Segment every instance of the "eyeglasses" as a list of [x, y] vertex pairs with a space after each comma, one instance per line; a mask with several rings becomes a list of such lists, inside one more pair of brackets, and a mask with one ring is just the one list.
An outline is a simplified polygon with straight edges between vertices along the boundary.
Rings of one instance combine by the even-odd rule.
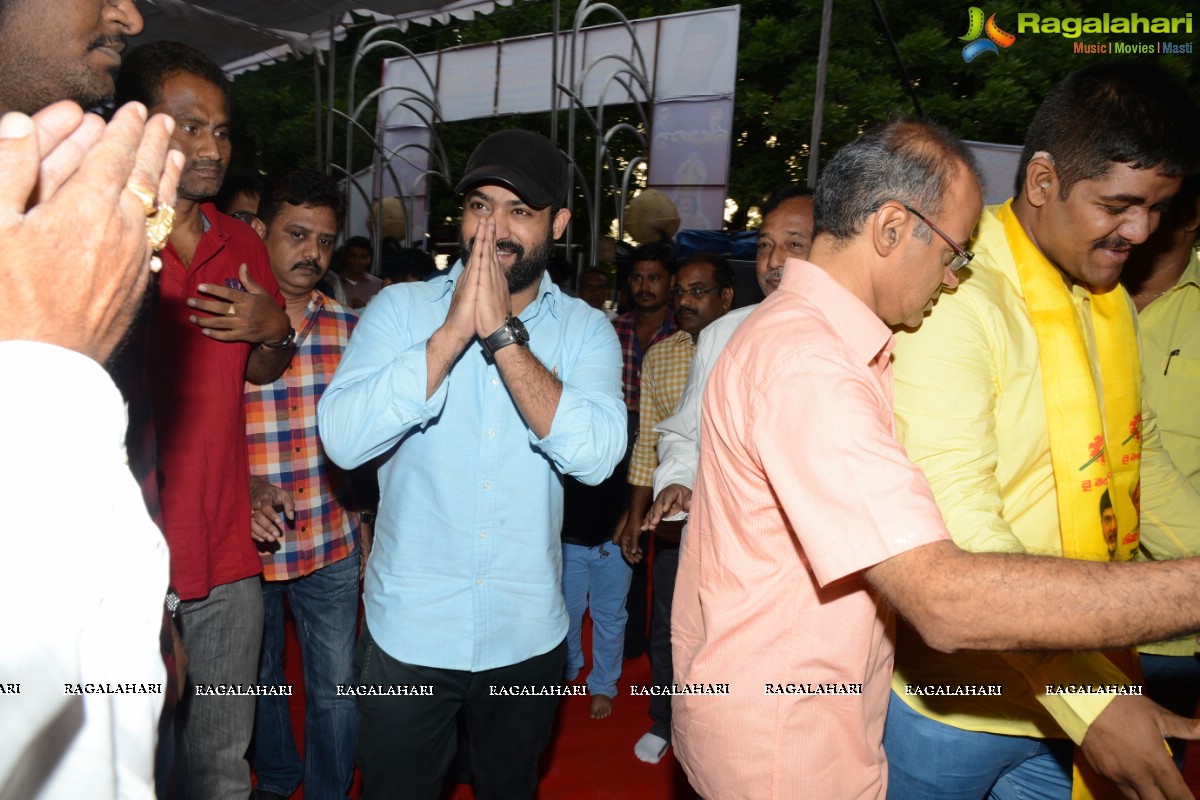
[[723, 287], [715, 286], [714, 287], [704, 288], [697, 287], [688, 289], [676, 288], [671, 290], [670, 294], [672, 298], [678, 298], [683, 295], [687, 295], [693, 298], [697, 299], [711, 292], [718, 291]]
[[948, 266], [953, 272], [957, 272], [968, 264], [974, 258], [974, 253], [966, 250], [959, 245], [944, 232], [920, 212], [910, 206], [903, 204], [908, 211], [914, 214], [950, 246], [955, 253]]
[[230, 216], [247, 224], [251, 224], [251, 220], [258, 219], [257, 215], [248, 211], [243, 210], [234, 212]]

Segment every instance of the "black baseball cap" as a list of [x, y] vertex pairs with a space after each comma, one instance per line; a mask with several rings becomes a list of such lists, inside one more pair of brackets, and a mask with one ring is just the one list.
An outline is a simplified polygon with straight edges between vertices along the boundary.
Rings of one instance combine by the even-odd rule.
[[461, 194], [484, 184], [497, 184], [510, 189], [532, 208], [539, 209], [552, 205], [566, 207], [570, 175], [566, 156], [544, 136], [528, 130], [511, 129], [494, 133], [483, 140], [475, 149], [469, 158], [465, 174], [456, 187], [456, 191]]

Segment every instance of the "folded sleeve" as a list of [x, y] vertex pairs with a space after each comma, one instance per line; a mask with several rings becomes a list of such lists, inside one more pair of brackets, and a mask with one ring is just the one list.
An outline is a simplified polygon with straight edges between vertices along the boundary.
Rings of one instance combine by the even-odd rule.
[[584, 319], [578, 355], [561, 374], [562, 392], [548, 435], [539, 439], [530, 431], [530, 443], [549, 458], [561, 474], [568, 475], [587, 485], [596, 485], [610, 476], [624, 454], [627, 443], [627, 414], [623, 400], [621, 378], [622, 362], [620, 346], [615, 331], [602, 314], [588, 313]]
[[1095, 652], [1029, 653], [1010, 652], [999, 654], [1027, 680], [1033, 695], [1075, 744], [1081, 744], [1088, 728], [1117, 695], [1112, 693], [1074, 693], [1052, 694], [1047, 692], [1047, 686], [1070, 685], [1103, 686], [1128, 685], [1131, 679], [1103, 655]]

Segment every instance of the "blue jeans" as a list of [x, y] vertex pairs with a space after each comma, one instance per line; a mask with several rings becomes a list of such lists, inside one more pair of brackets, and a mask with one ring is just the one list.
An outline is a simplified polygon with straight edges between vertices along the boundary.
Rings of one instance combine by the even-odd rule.
[[360, 550], [355, 550], [351, 555], [299, 579], [284, 581], [263, 581], [264, 629], [258, 683], [273, 686], [285, 683], [282, 657], [285, 643], [284, 608], [285, 595], [294, 615], [301, 652], [306, 698], [305, 729], [305, 758], [301, 762], [293, 736], [287, 696], [259, 696], [251, 760], [258, 779], [258, 788], [289, 797], [303, 781], [305, 797], [322, 800], [347, 797], [353, 778], [357, 722], [356, 698], [352, 695], [337, 696], [337, 686], [353, 684], [353, 664], [359, 591]]
[[615, 697], [621, 673], [625, 626], [627, 618], [626, 600], [633, 572], [622, 556], [618, 546], [610, 542], [590, 547], [563, 543], [563, 572], [562, 589], [569, 616], [566, 675], [568, 681], [575, 679], [585, 663], [582, 648], [582, 619], [584, 611], [590, 606], [593, 625], [592, 644], [592, 669], [587, 679], [588, 693]]
[[1071, 800], [1073, 742], [1060, 739], [1040, 739], [963, 730], [925, 717], [912, 709], [893, 693], [890, 700], [883, 741], [888, 763], [888, 800]]

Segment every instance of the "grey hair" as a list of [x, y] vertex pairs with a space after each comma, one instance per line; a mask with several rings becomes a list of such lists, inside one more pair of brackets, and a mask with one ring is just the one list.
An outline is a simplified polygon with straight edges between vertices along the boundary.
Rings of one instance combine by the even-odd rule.
[[[875, 127], [841, 149], [823, 170], [814, 194], [814, 236], [826, 233], [842, 243], [857, 235], [866, 219], [889, 200], [896, 200], [917, 209], [927, 216], [936, 216], [941, 212], [943, 199], [959, 166], [963, 165], [983, 184], [974, 158], [960, 139], [943, 126], [929, 121], [901, 117]], [[925, 226], [917, 226], [913, 234], [928, 242], [932, 232]]]

